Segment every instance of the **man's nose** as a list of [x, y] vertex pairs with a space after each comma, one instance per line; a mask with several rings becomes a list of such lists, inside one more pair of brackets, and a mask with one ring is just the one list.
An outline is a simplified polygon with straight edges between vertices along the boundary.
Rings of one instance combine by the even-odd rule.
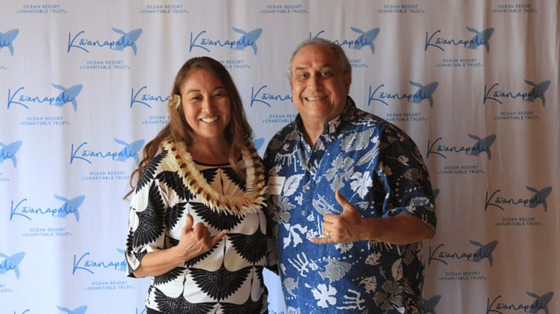
[[311, 88], [318, 89], [322, 86], [322, 83], [319, 75], [311, 75], [308, 82], [309, 82], [309, 85]]

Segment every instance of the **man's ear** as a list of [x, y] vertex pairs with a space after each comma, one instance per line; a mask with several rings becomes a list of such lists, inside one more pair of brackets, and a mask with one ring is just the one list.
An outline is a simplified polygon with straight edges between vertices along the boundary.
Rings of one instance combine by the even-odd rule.
[[349, 72], [344, 74], [343, 75], [343, 81], [347, 90], [347, 92], [349, 92], [352, 79], [351, 73]]

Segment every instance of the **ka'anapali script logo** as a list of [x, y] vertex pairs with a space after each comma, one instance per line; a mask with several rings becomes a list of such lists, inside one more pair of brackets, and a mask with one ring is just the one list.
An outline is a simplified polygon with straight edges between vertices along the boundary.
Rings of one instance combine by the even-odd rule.
[[82, 84], [73, 85], [67, 88], [61, 85], [55, 84], [51, 84], [54, 88], [62, 91], [55, 97], [51, 96], [33, 95], [24, 91], [25, 87], [20, 87], [12, 93], [12, 89], [8, 89], [8, 102], [7, 107], [9, 110], [12, 105], [19, 105], [27, 109], [32, 105], [37, 104], [47, 104], [56, 107], [65, 107], [66, 104], [71, 104], [74, 110], [77, 111], [78, 104], [77, 102], [77, 98], [82, 90], [83, 86]]
[[494, 143], [497, 137], [495, 134], [487, 136], [483, 138], [476, 135], [468, 134], [468, 137], [476, 141], [474, 145], [470, 146], [452, 146], [442, 143], [443, 139], [442, 137], [437, 138], [436, 140], [432, 142], [428, 139], [427, 152], [426, 158], [428, 159], [432, 153], [433, 154], [445, 158], [450, 154], [464, 154], [473, 156], [477, 156], [482, 153], [486, 153], [490, 161], [492, 156], [491, 147]]
[[191, 52], [195, 49], [201, 49], [207, 52], [211, 52], [212, 47], [221, 48], [223, 47], [235, 50], [245, 51], [246, 47], [251, 47], [254, 55], [257, 55], [258, 48], [257, 41], [260, 37], [263, 29], [259, 28], [249, 31], [238, 28], [232, 27], [233, 31], [241, 35], [239, 38], [233, 39], [219, 39], [213, 38], [208, 35], [206, 30], [202, 31], [195, 35], [191, 32], [190, 35], [190, 39], [189, 52]]
[[145, 141], [143, 140], [138, 140], [131, 143], [118, 139], [113, 140], [124, 147], [120, 151], [104, 150], [96, 150], [88, 149], [88, 142], [83, 142], [78, 145], [71, 144], [70, 164], [73, 164], [74, 160], [82, 160], [92, 165], [94, 159], [109, 159], [115, 161], [123, 162], [133, 157], [137, 164], [139, 163], [139, 156], [138, 154], [144, 145]]
[[412, 86], [416, 88], [416, 91], [412, 93], [402, 93], [386, 91], [383, 84], [378, 85], [374, 90], [370, 85], [369, 90], [369, 95], [368, 106], [370, 106], [372, 102], [378, 102], [382, 103], [387, 106], [389, 106], [389, 101], [407, 100], [410, 103], [417, 103], [419, 104], [425, 101], [429, 102], [431, 109], [433, 106], [433, 95], [437, 88], [439, 82], [433, 82], [423, 85], [420, 83], [412, 81], [408, 81]]
[[152, 108], [152, 105], [157, 104], [163, 104], [161, 103], [167, 104], [171, 96], [154, 95], [148, 92], [148, 86], [144, 86], [135, 92], [133, 87], [131, 91], [131, 95], [130, 108], [132, 108], [134, 104], [141, 104], [149, 108]]
[[127, 261], [123, 258], [124, 250], [116, 249], [119, 253], [120, 259], [96, 258], [90, 258], [90, 252], [86, 252], [79, 257], [74, 253], [73, 260], [73, 269], [72, 274], [75, 275], [77, 271], [85, 271], [95, 275], [95, 271], [107, 269], [119, 271], [125, 271], [127, 267]]
[[71, 199], [62, 196], [54, 195], [56, 199], [64, 203], [58, 207], [39, 207], [27, 204], [27, 198], [23, 199], [14, 205], [14, 201], [11, 202], [10, 221], [11, 221], [16, 217], [22, 217], [31, 221], [32, 221], [34, 216], [49, 216], [59, 218], [65, 218], [72, 214], [75, 218], [77, 223], [79, 222], [80, 216], [79, 209], [85, 199], [85, 195], [80, 195]]
[[425, 46], [424, 48], [426, 52], [430, 48], [436, 48], [442, 51], [445, 51], [444, 47], [462, 47], [468, 49], [477, 49], [481, 46], [484, 46], [486, 48], [486, 52], [489, 53], [490, 51], [489, 39], [490, 39], [494, 32], [494, 28], [489, 28], [482, 31], [478, 31], [478, 30], [467, 26], [466, 29], [470, 32], [475, 34], [474, 37], [468, 38], [457, 38], [441, 37], [442, 31], [439, 29], [431, 34], [431, 36], [429, 32], [426, 32]]
[[0, 32], [0, 50], [1, 50], [6, 47], [9, 49], [11, 56], [15, 55], [14, 54], [14, 48], [13, 43], [19, 33], [19, 29], [13, 29], [6, 32]]
[[499, 300], [503, 297], [499, 295], [490, 302], [490, 298], [487, 299], [487, 309], [486, 314], [494, 313], [495, 314], [501, 314], [512, 313], [511, 311], [519, 312], [524, 313], [544, 313], [546, 314], [553, 313], [549, 311], [548, 306], [554, 294], [555, 293], [551, 291], [540, 295], [527, 291], [526, 294], [531, 298], [535, 299], [532, 303], [529, 301], [526, 303], [520, 302], [517, 297], [515, 301], [506, 302]]
[[542, 204], [544, 211], [547, 212], [548, 206], [546, 201], [550, 194], [552, 190], [552, 186], [545, 187], [540, 190], [530, 186], [526, 186], [527, 190], [534, 193], [531, 197], [503, 196], [502, 192], [499, 188], [491, 193], [487, 191], [486, 196], [485, 211], [487, 211], [489, 207], [499, 208], [500, 210], [505, 211], [504, 206], [508, 206], [521, 207], [532, 209]]
[[254, 104], [257, 103], [263, 104], [269, 107], [271, 107], [270, 101], [288, 102], [292, 103], [293, 101], [292, 95], [288, 93], [284, 94], [278, 93], [273, 93], [269, 91], [267, 85], [263, 85], [259, 88], [251, 87], [251, 102], [250, 107], [253, 107]]
[[457, 260], [461, 260], [465, 259], [468, 261], [478, 263], [482, 262], [484, 260], [488, 260], [490, 266], [493, 266], [493, 258], [492, 254], [497, 247], [498, 241], [495, 240], [485, 244], [476, 241], [470, 240], [469, 242], [477, 248], [474, 252], [470, 252], [458, 251], [459, 252], [448, 251], [444, 249], [444, 244], [440, 244], [432, 250], [432, 246], [429, 247], [429, 255], [428, 266], [433, 262], [439, 262], [443, 264], [448, 265], [450, 261]]
[[545, 93], [551, 84], [551, 81], [547, 80], [537, 84], [533, 82], [528, 80], [524, 80], [526, 84], [530, 86], [530, 89], [527, 91], [503, 91], [499, 89], [499, 83], [495, 83], [488, 88], [485, 83], [484, 90], [484, 95], [483, 104], [490, 100], [498, 103], [503, 105], [503, 101], [510, 99], [520, 99], [526, 102], [536, 102], [537, 99], [540, 99], [543, 107], [546, 105]]
[[116, 34], [117, 39], [110, 39], [88, 38], [85, 31], [80, 31], [76, 34], [68, 33], [67, 53], [69, 53], [73, 50], [80, 50], [89, 53], [93, 49], [108, 49], [118, 51], [124, 51], [125, 49], [130, 47], [136, 56], [138, 49], [136, 43], [142, 33], [142, 29], [140, 28], [128, 32], [115, 28], [111, 28]]
[[364, 31], [358, 28], [350, 27], [352, 31], [358, 34], [358, 38], [346, 39], [335, 39], [322, 37], [325, 32], [324, 30], [319, 31], [314, 35], [311, 31], [309, 37], [310, 39], [319, 38], [325, 39], [342, 47], [346, 47], [350, 49], [360, 50], [365, 47], [369, 47], [372, 54], [375, 54], [375, 48], [374, 41], [380, 32], [380, 28], [374, 28], [367, 31]]

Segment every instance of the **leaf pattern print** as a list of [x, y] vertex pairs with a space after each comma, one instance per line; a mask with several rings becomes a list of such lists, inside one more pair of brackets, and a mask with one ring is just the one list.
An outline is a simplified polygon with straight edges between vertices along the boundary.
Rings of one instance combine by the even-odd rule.
[[337, 300], [334, 296], [337, 292], [335, 288], [333, 287], [328, 287], [324, 284], [319, 284], [316, 288], [312, 289], [312, 293], [316, 300], [318, 300], [317, 304], [322, 308], [328, 308], [329, 305], [335, 305]]
[[372, 176], [369, 171], [367, 171], [363, 174], [363, 176], [361, 172], [356, 172], [352, 175], [351, 179], [354, 180], [351, 184], [351, 189], [358, 194], [362, 199], [366, 196], [369, 191], [369, 189], [372, 185], [373, 184], [373, 180]]
[[293, 195], [297, 190], [298, 192], [299, 185], [303, 177], [303, 175], [293, 175], [286, 179], [283, 190], [283, 195], [288, 196], [286, 197]]
[[331, 182], [331, 189], [334, 191], [338, 190], [345, 186], [343, 179], [348, 181], [353, 172], [352, 167], [353, 162], [351, 158], [348, 157], [344, 158], [341, 153], [332, 163], [332, 168], [328, 169], [325, 173], [325, 177]]

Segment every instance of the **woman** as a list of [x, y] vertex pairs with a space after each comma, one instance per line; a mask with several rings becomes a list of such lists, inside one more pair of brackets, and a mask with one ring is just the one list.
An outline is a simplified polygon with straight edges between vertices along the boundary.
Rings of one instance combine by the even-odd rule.
[[262, 211], [265, 188], [262, 162], [250, 140], [252, 131], [246, 119], [240, 96], [227, 70], [217, 61], [207, 57], [189, 59], [177, 74], [169, 103], [170, 122], [144, 149], [143, 158], [134, 174], [142, 174], [132, 195], [126, 251], [129, 277], [153, 277], [146, 301], [147, 313], [265, 313], [267, 309], [267, 297], [263, 282], [262, 270], [265, 263], [266, 221]]

